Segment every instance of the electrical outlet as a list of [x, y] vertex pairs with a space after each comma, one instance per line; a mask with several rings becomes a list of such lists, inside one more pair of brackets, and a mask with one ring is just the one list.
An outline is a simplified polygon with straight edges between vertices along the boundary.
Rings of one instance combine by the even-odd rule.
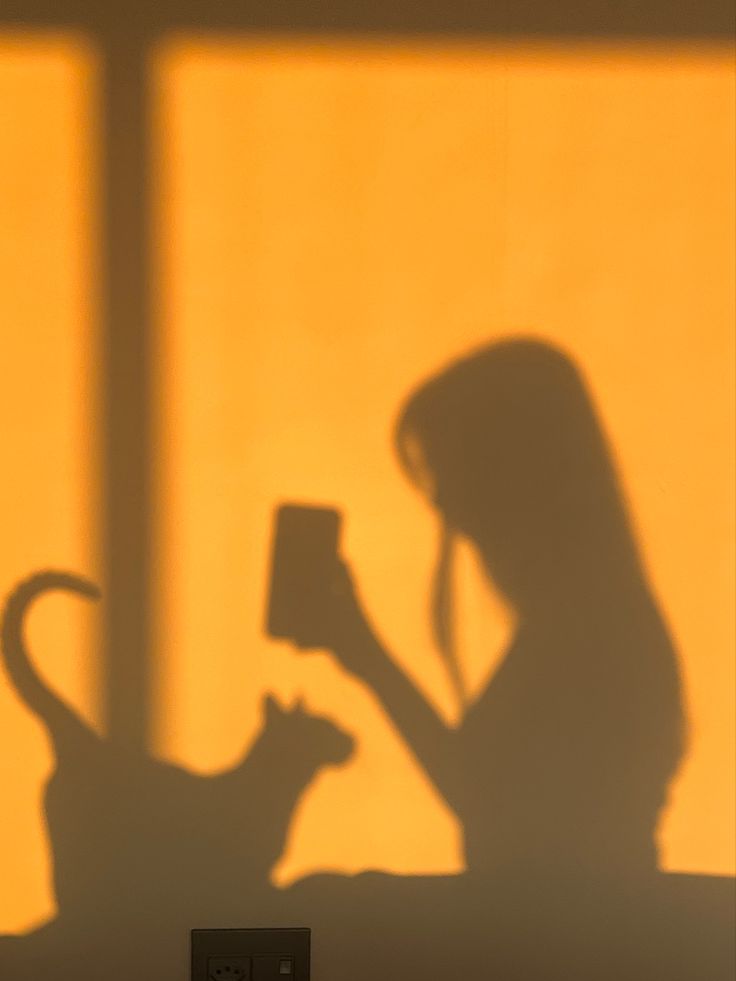
[[209, 929], [193, 930], [191, 934], [191, 981], [310, 981], [310, 949], [311, 933], [308, 928], [275, 928], [251, 929]]
[[251, 981], [251, 957], [221, 956], [208, 957], [208, 981]]

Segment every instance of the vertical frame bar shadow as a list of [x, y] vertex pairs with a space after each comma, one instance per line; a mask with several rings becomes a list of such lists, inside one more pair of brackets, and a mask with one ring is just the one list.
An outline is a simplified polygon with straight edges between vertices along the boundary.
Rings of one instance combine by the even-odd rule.
[[142, 752], [147, 746], [151, 721], [150, 611], [151, 485], [151, 406], [152, 396], [150, 354], [150, 216], [149, 120], [146, 70], [147, 36], [133, 26], [105, 34], [104, 114], [103, 193], [106, 246], [104, 272], [105, 305], [103, 335], [104, 364], [103, 525], [102, 536], [106, 594], [105, 650], [106, 714], [109, 738], [125, 751]]

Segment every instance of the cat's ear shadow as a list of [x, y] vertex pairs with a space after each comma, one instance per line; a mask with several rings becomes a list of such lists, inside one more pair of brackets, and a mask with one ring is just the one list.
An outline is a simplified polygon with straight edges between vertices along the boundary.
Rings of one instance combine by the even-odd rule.
[[268, 693], [263, 700], [262, 707], [264, 720], [266, 724], [272, 723], [281, 718], [286, 714], [284, 710], [276, 699], [272, 694]]

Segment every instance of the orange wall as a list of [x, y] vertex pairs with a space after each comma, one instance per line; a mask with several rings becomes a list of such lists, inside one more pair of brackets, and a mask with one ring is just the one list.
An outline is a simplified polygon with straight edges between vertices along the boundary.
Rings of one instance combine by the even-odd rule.
[[[322, 775], [307, 797], [276, 879], [283, 882], [314, 869], [425, 871], [458, 869], [458, 829], [370, 697], [324, 657], [302, 657], [262, 636], [270, 510], [283, 498], [338, 504], [347, 513], [346, 542], [366, 603], [399, 661], [446, 713], [453, 705], [438, 658], [432, 656], [426, 612], [435, 537], [431, 516], [398, 472], [389, 445], [392, 422], [406, 393], [449, 358], [479, 343], [527, 331], [560, 345], [578, 361], [591, 385], [616, 452], [648, 569], [680, 652], [692, 725], [692, 747], [660, 832], [669, 869], [723, 872], [734, 870], [732, 458], [733, 82], [727, 57], [714, 49], [427, 43], [252, 41], [181, 41], [164, 47], [156, 64], [161, 305], [160, 543], [158, 648], [163, 656], [159, 745], [164, 753], [207, 772], [235, 760], [254, 731], [260, 694], [270, 688], [334, 715], [359, 736], [360, 753], [347, 769]], [[477, 691], [509, 631], [508, 612], [482, 589], [468, 555], [463, 566], [464, 662]]]
[[[57, 567], [97, 575], [97, 362], [94, 336], [95, 294], [93, 158], [94, 58], [86, 46], [71, 37], [0, 36], [0, 320], [3, 344], [0, 365], [3, 473], [0, 489], [0, 593], [4, 596], [19, 579], [40, 568]], [[21, 930], [54, 912], [49, 880], [50, 862], [41, 810], [40, 792], [54, 760], [43, 728], [19, 701], [0, 668], [0, 782], [3, 805], [0, 811], [0, 932]], [[31, 620], [30, 640], [44, 674], [93, 723], [99, 722], [97, 645], [92, 610], [66, 597], [49, 597]]]
[[[270, 510], [283, 497], [335, 503], [347, 512], [346, 541], [366, 603], [402, 665], [450, 718], [453, 709], [440, 662], [432, 656], [426, 610], [436, 534], [431, 514], [402, 479], [389, 448], [390, 429], [401, 400], [418, 381], [472, 345], [523, 332], [550, 339], [570, 352], [586, 373], [614, 445], [649, 572], [681, 655], [692, 727], [691, 749], [660, 832], [668, 869], [734, 872], [733, 483], [733, 81], [726, 55], [713, 48], [525, 46], [197, 39], [164, 44], [150, 63], [154, 105], [157, 382], [157, 752], [201, 771], [213, 771], [238, 757], [256, 729], [262, 692], [303, 693], [312, 709], [331, 713], [359, 738], [359, 753], [346, 769], [320, 776], [303, 803], [276, 879], [283, 883], [314, 869], [440, 871], [459, 868], [458, 824], [416, 767], [372, 698], [323, 656], [301, 657], [261, 635]], [[73, 37], [0, 37], [0, 315], [4, 341], [0, 383], [4, 427], [0, 591], [33, 569], [51, 565], [98, 574], [98, 352], [97, 77], [94, 55]], [[0, 816], [0, 931], [18, 932], [54, 913], [40, 794], [53, 759], [44, 734], [0, 671], [0, 771], [5, 805]], [[99, 663], [94, 614], [70, 598], [44, 600], [30, 627], [43, 672], [92, 722], [99, 723]], [[499, 598], [487, 595], [468, 552], [459, 566], [462, 659], [475, 691], [485, 682], [512, 624]]]

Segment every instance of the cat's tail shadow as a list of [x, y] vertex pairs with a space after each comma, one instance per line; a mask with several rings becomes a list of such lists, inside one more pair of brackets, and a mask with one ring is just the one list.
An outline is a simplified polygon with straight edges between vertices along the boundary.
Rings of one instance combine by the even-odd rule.
[[30, 709], [38, 715], [52, 730], [70, 720], [73, 713], [61, 698], [49, 688], [36, 669], [30, 657], [25, 639], [25, 623], [27, 614], [34, 601], [48, 592], [61, 590], [91, 599], [98, 599], [101, 595], [99, 588], [91, 581], [71, 573], [54, 570], [42, 570], [18, 583], [7, 599], [2, 614], [2, 625], [0, 629], [0, 643], [9, 676], [19, 695]]

